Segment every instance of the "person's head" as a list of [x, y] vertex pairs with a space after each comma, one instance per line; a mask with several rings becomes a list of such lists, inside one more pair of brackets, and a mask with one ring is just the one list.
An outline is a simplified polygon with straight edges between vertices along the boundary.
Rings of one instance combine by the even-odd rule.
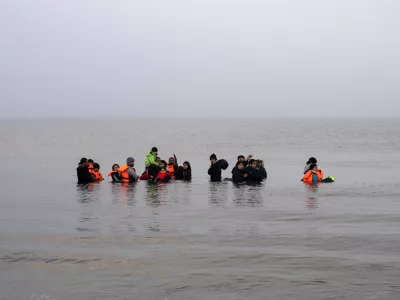
[[118, 164], [114, 164], [112, 167], [113, 172], [114, 171], [117, 171], [119, 169], [119, 165]]
[[317, 164], [317, 159], [313, 157], [310, 157], [307, 163], [310, 164]]
[[133, 167], [134, 165], [135, 160], [134, 159], [133, 157], [128, 157], [126, 161], [128, 166]]
[[168, 164], [173, 165], [171, 164], [175, 164], [175, 160], [174, 157], [170, 157], [168, 160]]
[[263, 160], [259, 160], [259, 167], [264, 167], [264, 164]]
[[156, 161], [159, 165], [161, 163], [161, 159], [162, 158], [158, 157], [157, 156]]
[[161, 160], [159, 164], [161, 168], [165, 168], [167, 165], [166, 161], [165, 160]]
[[88, 158], [87, 163], [93, 165], [94, 163], [95, 162], [91, 159], [89, 159]]
[[213, 165], [217, 160], [217, 158], [215, 154], [213, 154], [210, 156], [210, 160]]
[[317, 164], [313, 163], [310, 165], [310, 170], [314, 172], [317, 172], [318, 171], [318, 167]]
[[250, 159], [249, 163], [249, 167], [250, 166], [254, 168], [258, 167], [257, 166], [257, 164], [256, 160], [252, 159]]
[[161, 174], [166, 173], [166, 169], [167, 168], [163, 167], [160, 169], [160, 173], [163, 173]]
[[243, 162], [241, 161], [245, 161], [245, 157], [243, 155], [239, 155], [237, 158], [237, 160]]
[[98, 172], [100, 169], [100, 165], [98, 163], [94, 163], [93, 165], [94, 171]]
[[185, 169], [187, 169], [191, 170], [191, 166], [189, 162], [187, 161], [186, 160], [183, 164], [183, 169], [187, 170]]
[[82, 159], [81, 157], [80, 163], [79, 161], [78, 165], [83, 166], [87, 165], [87, 159], [83, 157]]
[[236, 168], [241, 171], [244, 170], [245, 166], [244, 162], [242, 161], [238, 161], [236, 164]]
[[156, 156], [158, 155], [158, 149], [155, 147], [154, 146], [151, 150], [151, 153]]

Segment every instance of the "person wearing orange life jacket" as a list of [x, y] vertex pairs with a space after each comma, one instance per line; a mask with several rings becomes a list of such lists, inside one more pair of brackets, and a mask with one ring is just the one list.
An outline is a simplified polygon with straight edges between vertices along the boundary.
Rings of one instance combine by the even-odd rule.
[[94, 180], [96, 180], [96, 177], [94, 169], [94, 161], [92, 159], [88, 159], [87, 164], [88, 162], [88, 170]]
[[93, 166], [94, 170], [95, 180], [97, 181], [104, 180], [103, 176], [102, 178], [102, 173], [98, 170], [100, 170], [100, 165], [98, 163], [94, 163]]
[[317, 165], [315, 164], [311, 164], [309, 168], [309, 169], [304, 176], [302, 181], [307, 184], [311, 185], [320, 183], [324, 177], [323, 176], [323, 172], [320, 170], [319, 170]]
[[167, 164], [166, 169], [169, 173], [175, 174], [175, 172], [177, 172], [179, 165], [178, 167], [177, 159], [175, 154], [173, 154], [173, 157], [170, 157]]
[[127, 161], [127, 164], [122, 166], [118, 169], [118, 173], [119, 172], [121, 177], [121, 181], [125, 183], [134, 182], [136, 182], [140, 178], [136, 173], [136, 171], [134, 167], [134, 158], [130, 157], [128, 157], [126, 161]]
[[117, 164], [114, 164], [112, 167], [112, 171], [108, 173], [108, 177], [112, 176], [111, 177], [113, 182], [116, 182], [121, 180], [120, 173], [119, 175], [118, 169], [121, 167]]

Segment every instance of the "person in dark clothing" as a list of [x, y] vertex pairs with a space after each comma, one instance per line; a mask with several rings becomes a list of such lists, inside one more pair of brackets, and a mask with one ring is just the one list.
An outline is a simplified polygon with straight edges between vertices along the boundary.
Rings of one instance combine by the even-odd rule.
[[248, 165], [248, 161], [254, 156], [251, 154], [250, 153], [246, 159], [243, 155], [240, 155], [237, 157], [238, 163], [239, 161], [244, 163], [246, 167]]
[[118, 169], [121, 167], [117, 164], [115, 164], [112, 166], [112, 170], [113, 171], [109, 172], [108, 177], [112, 176], [111, 177], [113, 182], [117, 182], [121, 180], [121, 177], [118, 171]]
[[77, 172], [78, 184], [84, 184], [92, 182], [96, 181], [95, 180], [92, 175], [89, 171], [88, 166], [88, 162], [86, 158], [82, 158], [79, 163], [77, 168]]
[[186, 160], [183, 164], [183, 166], [179, 166], [176, 172], [175, 173], [175, 180], [181, 180], [190, 181], [192, 176], [191, 171], [191, 166], [189, 162], [187, 161]]
[[243, 172], [245, 168], [245, 162], [241, 161], [239, 161], [235, 164], [237, 165], [232, 169], [232, 181], [234, 181], [236, 183], [244, 183], [248, 175], [247, 173], [243, 173]]
[[187, 161], [186, 160], [183, 164], [183, 167], [182, 180], [190, 181], [192, 177], [191, 170], [191, 166], [189, 162]]
[[258, 170], [259, 170], [261, 174], [263, 179], [266, 179], [267, 177], [267, 172], [264, 166], [264, 164], [263, 160], [258, 160], [257, 162]]
[[243, 173], [248, 174], [247, 178], [247, 182], [251, 183], [260, 182], [263, 180], [261, 172], [257, 169], [257, 164], [255, 160], [253, 159], [252, 158], [249, 162], [249, 165], [244, 169]]
[[217, 163], [217, 158], [215, 154], [211, 154], [210, 159], [211, 165], [208, 171], [208, 173], [210, 176], [210, 180], [213, 182], [219, 182], [221, 181], [221, 177], [222, 171], [220, 166], [218, 162]]
[[307, 160], [306, 165], [303, 172], [305, 174], [310, 170], [311, 170], [310, 168], [311, 164], [317, 164], [317, 159], [314, 157], [310, 157], [308, 161]]

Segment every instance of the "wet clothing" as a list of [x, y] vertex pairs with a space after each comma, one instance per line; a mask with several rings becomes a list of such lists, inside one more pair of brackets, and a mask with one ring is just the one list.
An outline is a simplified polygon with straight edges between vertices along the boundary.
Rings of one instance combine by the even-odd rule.
[[319, 182], [318, 175], [316, 173], [312, 173], [312, 184], [318, 183]]
[[133, 182], [137, 181], [139, 178], [139, 177], [140, 176], [136, 175], [136, 171], [134, 168], [127, 165], [122, 165], [118, 170], [119, 173], [120, 171], [121, 181], [126, 183]]
[[315, 184], [321, 182], [323, 178], [323, 174], [322, 171], [318, 170], [317, 172], [308, 171], [304, 176], [303, 178], [303, 182], [310, 185]]
[[103, 180], [104, 180], [104, 179], [101, 172], [99, 171], [95, 172], [97, 171], [94, 171], [95, 179], [96, 181]]
[[192, 177], [191, 170], [191, 168], [185, 169], [181, 166], [179, 166], [177, 172], [175, 174], [175, 179], [177, 180], [181, 180], [190, 181]]
[[95, 181], [90, 172], [88, 166], [78, 166], [77, 169], [77, 174], [78, 182], [79, 184], [83, 184], [93, 182]]
[[232, 180], [236, 183], [241, 183], [245, 182], [246, 178], [245, 180], [243, 171], [240, 170], [236, 167], [235, 166], [232, 170]]
[[158, 157], [150, 152], [146, 155], [146, 158], [145, 163], [146, 167], [154, 166], [158, 167], [157, 158]]
[[186, 169], [184, 169], [183, 166], [179, 166], [176, 172], [175, 173], [175, 179], [177, 180], [181, 180], [190, 181], [192, 178], [191, 170], [191, 166], [189, 162], [187, 161], [186, 160], [183, 164], [183, 165], [187, 165], [189, 167]]
[[159, 182], [169, 182], [169, 181], [173, 175], [172, 173], [166, 172], [164, 173], [158, 173], [158, 174], [154, 181]]
[[156, 178], [158, 174], [159, 170], [159, 169], [158, 165], [150, 165], [147, 172], [149, 177], [151, 177]]
[[264, 167], [260, 167], [259, 169], [259, 173], [260, 172], [263, 179], [267, 179], [267, 172], [265, 168]]
[[109, 178], [111, 176], [113, 182], [120, 181], [121, 179], [121, 177], [117, 171], [111, 171], [108, 175]]
[[310, 163], [306, 165], [304, 169], [304, 174], [306, 174], [310, 169], [311, 163]]
[[262, 174], [259, 170], [250, 166], [248, 166], [244, 169], [243, 173], [247, 173], [248, 175], [246, 181], [250, 183], [251, 182], [262, 182], [263, 179]]
[[221, 167], [218, 161], [211, 165], [208, 171], [208, 175], [210, 175], [210, 180], [213, 182], [220, 182], [221, 180], [221, 176], [222, 172]]
[[149, 179], [148, 173], [146, 172], [141, 175], [143, 176], [140, 176], [140, 180], [143, 180], [144, 181]]

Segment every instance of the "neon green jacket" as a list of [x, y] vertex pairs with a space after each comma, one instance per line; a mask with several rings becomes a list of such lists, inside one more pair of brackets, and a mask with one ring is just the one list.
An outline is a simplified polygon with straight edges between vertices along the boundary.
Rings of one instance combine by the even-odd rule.
[[156, 156], [150, 152], [150, 154], [149, 152], [146, 156], [145, 164], [147, 168], [148, 167], [151, 165], [159, 166], [158, 165], [156, 159], [157, 161], [157, 156]]

